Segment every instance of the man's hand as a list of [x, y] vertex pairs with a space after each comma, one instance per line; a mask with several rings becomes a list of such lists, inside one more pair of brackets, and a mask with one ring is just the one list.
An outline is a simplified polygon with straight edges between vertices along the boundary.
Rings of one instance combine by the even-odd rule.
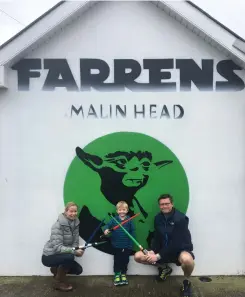
[[108, 235], [110, 233], [109, 229], [106, 229], [104, 232], [105, 235]]
[[75, 255], [78, 257], [80, 257], [84, 254], [84, 250], [80, 249], [79, 249], [75, 251]]
[[149, 251], [147, 255], [146, 256], [146, 261], [152, 264], [153, 264], [158, 261], [158, 257], [157, 256], [153, 251]]

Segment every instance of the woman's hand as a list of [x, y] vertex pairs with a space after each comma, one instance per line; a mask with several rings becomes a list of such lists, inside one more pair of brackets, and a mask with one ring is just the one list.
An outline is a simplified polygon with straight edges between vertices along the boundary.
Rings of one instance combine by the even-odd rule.
[[78, 257], [80, 257], [84, 254], [84, 250], [80, 249], [79, 249], [75, 251], [75, 255]]

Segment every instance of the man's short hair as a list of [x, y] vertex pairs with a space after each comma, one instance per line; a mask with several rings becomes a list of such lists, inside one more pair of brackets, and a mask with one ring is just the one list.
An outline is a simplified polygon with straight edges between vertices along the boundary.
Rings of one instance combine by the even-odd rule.
[[173, 202], [173, 197], [169, 194], [161, 194], [159, 198], [158, 199], [158, 205], [160, 201], [160, 200], [165, 199], [169, 199], [172, 204]]

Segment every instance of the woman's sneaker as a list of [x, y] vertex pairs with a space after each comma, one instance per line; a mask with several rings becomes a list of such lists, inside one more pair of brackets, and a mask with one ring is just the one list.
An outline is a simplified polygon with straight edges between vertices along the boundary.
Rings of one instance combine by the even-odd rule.
[[160, 281], [164, 281], [166, 280], [168, 276], [170, 276], [172, 272], [172, 268], [166, 265], [167, 266], [163, 268], [161, 267], [158, 268], [159, 272], [158, 279]]
[[128, 285], [128, 281], [126, 275], [127, 274], [122, 274], [121, 277], [121, 284], [126, 285]]
[[116, 286], [121, 285], [121, 274], [119, 273], [115, 273], [114, 278], [114, 285]]

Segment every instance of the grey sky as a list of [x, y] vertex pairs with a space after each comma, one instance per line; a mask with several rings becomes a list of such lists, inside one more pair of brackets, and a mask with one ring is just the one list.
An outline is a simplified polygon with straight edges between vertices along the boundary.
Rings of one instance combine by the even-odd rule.
[[[19, 31], [42, 14], [53, 6], [60, 1], [54, 0], [44, 0], [40, 1], [32, 0], [0, 0], [0, 44], [1, 44], [10, 38]], [[231, 1], [217, 0], [193, 0], [193, 2], [229, 28], [245, 39], [245, 20], [244, 16], [245, 8], [245, 0], [235, 0]], [[7, 16], [6, 14], [10, 15], [11, 17]], [[1, 12], [4, 11], [5, 13]]]
[[[11, 1], [13, 0], [3, 1], [0, 0], [0, 44], [1, 44], [10, 38], [14, 35], [19, 31], [23, 29], [24, 27], [44, 13], [58, 2], [60, 1], [55, 0], [44, 0], [40, 1], [32, 0], [19, 0]], [[6, 15], [5, 13], [9, 15], [14, 18], [13, 19]], [[15, 19], [19, 21], [18, 22], [14, 20]]]

